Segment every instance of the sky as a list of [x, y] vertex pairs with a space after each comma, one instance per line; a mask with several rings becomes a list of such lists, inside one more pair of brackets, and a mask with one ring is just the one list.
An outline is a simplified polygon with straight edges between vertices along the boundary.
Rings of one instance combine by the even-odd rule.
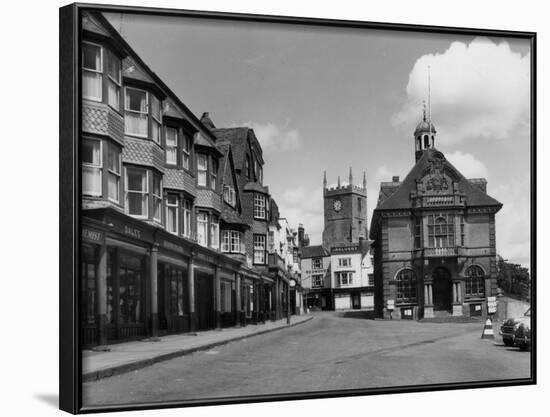
[[504, 259], [530, 267], [530, 44], [524, 40], [405, 32], [248, 22], [228, 22], [205, 19], [113, 14], [106, 17], [148, 65], [198, 117], [207, 110], [216, 127], [248, 126], [254, 129], [264, 151], [264, 183], [293, 228], [303, 223], [312, 244], [320, 244], [323, 225], [322, 183], [324, 170], [329, 184], [336, 184], [338, 175], [347, 182], [349, 167], [353, 168], [354, 180], [359, 183], [365, 170], [367, 177], [369, 222], [377, 200], [381, 181], [390, 181], [394, 174], [404, 178], [414, 164], [413, 132], [422, 115], [422, 100], [428, 100], [428, 67], [430, 76], [430, 114], [437, 131], [436, 146], [467, 178], [485, 177], [488, 181], [488, 193], [504, 205], [496, 217], [497, 251]]

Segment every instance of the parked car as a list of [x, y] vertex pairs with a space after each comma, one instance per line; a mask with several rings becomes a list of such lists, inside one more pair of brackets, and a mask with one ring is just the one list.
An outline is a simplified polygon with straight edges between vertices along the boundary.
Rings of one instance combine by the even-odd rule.
[[[530, 343], [530, 308], [525, 312], [523, 317], [507, 319], [502, 325], [500, 329], [500, 334], [502, 337], [503, 343], [507, 346], [514, 346], [514, 345], [522, 347], [526, 344], [526, 334], [529, 333], [529, 345]], [[516, 337], [520, 338], [518, 341], [521, 345], [516, 344]], [[515, 334], [519, 331], [518, 335]]]
[[515, 332], [514, 345], [518, 347], [522, 350], [526, 350], [530, 349], [531, 345], [531, 339], [530, 316], [530, 310], [528, 310], [524, 318], [526, 320], [522, 320]]

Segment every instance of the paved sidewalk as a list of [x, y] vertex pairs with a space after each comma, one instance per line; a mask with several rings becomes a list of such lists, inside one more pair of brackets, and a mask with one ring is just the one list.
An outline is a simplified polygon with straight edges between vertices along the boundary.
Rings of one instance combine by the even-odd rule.
[[110, 352], [97, 352], [85, 349], [82, 353], [82, 382], [92, 381], [111, 376], [128, 372], [148, 366], [158, 362], [185, 355], [249, 337], [293, 326], [310, 320], [314, 317], [310, 315], [291, 316], [291, 324], [287, 325], [286, 318], [276, 321], [268, 321], [264, 324], [250, 324], [245, 327], [225, 328], [221, 330], [213, 330], [198, 332], [194, 335], [187, 334], [163, 336], [159, 341], [136, 341], [110, 345]]

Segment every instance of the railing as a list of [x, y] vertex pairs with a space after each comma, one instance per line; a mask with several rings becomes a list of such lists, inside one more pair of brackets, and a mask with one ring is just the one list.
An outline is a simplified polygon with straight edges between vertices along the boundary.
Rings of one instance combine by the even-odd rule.
[[424, 252], [424, 256], [427, 257], [445, 257], [456, 256], [457, 254], [457, 248], [455, 247], [439, 247], [435, 248], [425, 248]]
[[454, 201], [454, 197], [452, 196], [428, 196], [430, 197], [425, 197], [425, 202], [426, 206], [438, 206], [453, 205]]

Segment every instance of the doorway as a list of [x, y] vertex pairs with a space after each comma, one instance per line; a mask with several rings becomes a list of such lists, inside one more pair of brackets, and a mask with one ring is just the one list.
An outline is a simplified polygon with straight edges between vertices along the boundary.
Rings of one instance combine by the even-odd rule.
[[445, 311], [452, 311], [452, 281], [450, 272], [445, 267], [437, 267], [432, 271], [433, 285], [433, 300], [434, 310]]

